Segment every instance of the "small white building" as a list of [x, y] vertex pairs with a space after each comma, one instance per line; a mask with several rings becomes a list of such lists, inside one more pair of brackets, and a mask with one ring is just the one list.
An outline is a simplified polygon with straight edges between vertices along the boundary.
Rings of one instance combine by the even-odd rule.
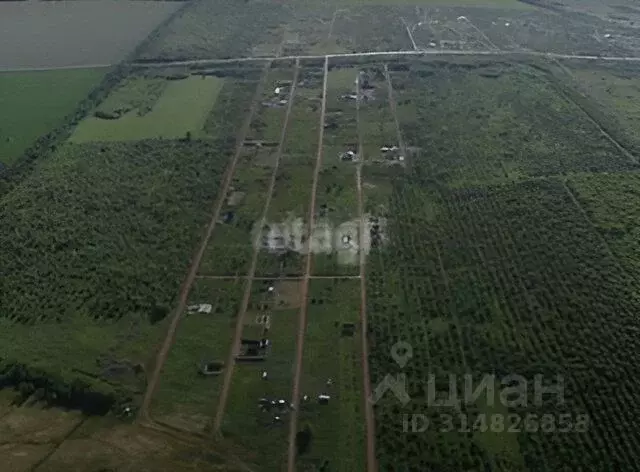
[[210, 304], [197, 304], [195, 305], [190, 305], [187, 309], [189, 313], [193, 313], [210, 314], [212, 311], [212, 305]]

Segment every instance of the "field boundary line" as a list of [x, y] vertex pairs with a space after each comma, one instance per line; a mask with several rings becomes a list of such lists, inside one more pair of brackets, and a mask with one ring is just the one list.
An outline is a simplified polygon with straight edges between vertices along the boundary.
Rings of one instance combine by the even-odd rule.
[[224, 179], [217, 198], [214, 204], [210, 221], [189, 267], [187, 276], [180, 289], [178, 303], [175, 309], [163, 343], [156, 356], [153, 372], [148, 382], [138, 416], [138, 420], [152, 422], [149, 410], [162, 370], [174, 341], [179, 323], [185, 310], [189, 292], [196, 278], [200, 263], [218, 220], [231, 183], [252, 118], [258, 106], [260, 96], [265, 85], [271, 63], [267, 63], [255, 91], [251, 106], [241, 130], [237, 135], [236, 150], [226, 170]]
[[253, 241], [254, 247], [251, 263], [248, 274], [245, 280], [245, 290], [237, 318], [234, 338], [229, 353], [222, 387], [213, 424], [213, 434], [219, 434], [225, 410], [235, 365], [235, 356], [239, 346], [244, 326], [244, 320], [249, 303], [260, 250], [260, 242], [263, 226], [267, 216], [275, 187], [284, 146], [291, 110], [293, 105], [300, 66], [300, 61], [296, 61], [292, 84], [289, 94], [289, 101], [283, 122], [279, 144], [276, 153], [276, 158], [258, 227]]
[[296, 444], [298, 417], [298, 410], [297, 405], [298, 401], [303, 358], [304, 339], [306, 328], [309, 283], [311, 270], [312, 254], [310, 247], [314, 226], [316, 197], [317, 187], [321, 168], [323, 151], [324, 128], [326, 109], [329, 56], [325, 56], [324, 67], [321, 113], [320, 115], [318, 147], [310, 199], [308, 219], [309, 223], [306, 242], [307, 248], [305, 272], [302, 283], [301, 298], [301, 307], [299, 313], [299, 327], [297, 337], [295, 367], [291, 403], [294, 407], [291, 412], [289, 431], [287, 472], [296, 472]]
[[365, 157], [362, 135], [360, 112], [360, 81], [356, 80], [356, 88], [356, 121], [358, 140], [359, 159], [356, 169], [356, 180], [358, 204], [360, 241], [359, 240], [360, 290], [361, 299], [360, 304], [361, 343], [363, 390], [366, 434], [366, 462], [367, 472], [377, 472], [378, 468], [375, 453], [375, 420], [372, 403], [371, 382], [369, 365], [368, 330], [366, 287], [366, 257], [365, 250], [366, 228], [366, 216], [364, 210], [364, 201], [362, 181], [362, 170]]

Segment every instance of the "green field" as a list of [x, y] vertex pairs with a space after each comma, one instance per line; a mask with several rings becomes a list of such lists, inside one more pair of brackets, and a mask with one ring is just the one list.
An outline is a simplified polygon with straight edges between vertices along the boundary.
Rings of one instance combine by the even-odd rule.
[[240, 302], [243, 285], [240, 281], [197, 280], [189, 296], [189, 304], [212, 304], [212, 313], [185, 313], [178, 330], [177, 337], [163, 370], [159, 387], [152, 406], [152, 412], [155, 418], [180, 428], [201, 431], [211, 422], [218, 403], [218, 398], [223, 379], [223, 374], [209, 376], [201, 375], [199, 369], [204, 362], [221, 362], [226, 364], [234, 333], [236, 317]]
[[125, 141], [157, 138], [166, 139], [185, 138], [188, 132], [194, 138], [204, 135], [203, 127], [224, 83], [224, 79], [209, 77], [198, 77], [194, 76], [185, 79], [171, 80], [163, 87], [158, 87], [158, 80], [154, 79], [142, 84], [139, 79], [127, 82], [113, 97], [109, 98], [100, 109], [109, 111], [121, 107], [132, 109], [117, 119], [102, 119], [95, 116], [88, 117], [79, 124], [71, 137], [71, 141], [76, 143], [96, 141]]
[[[359, 328], [360, 280], [313, 280], [311, 284], [303, 360], [303, 371], [301, 381], [301, 395], [308, 395], [308, 401], [300, 400], [299, 432], [307, 427], [311, 434], [311, 439], [306, 450], [301, 452], [298, 459], [299, 467], [306, 471], [312, 467], [318, 468], [327, 463], [330, 470], [347, 472], [365, 470], [365, 434], [363, 407], [361, 340]], [[355, 331], [351, 334], [342, 334], [343, 323], [354, 323]], [[329, 395], [331, 399], [327, 405], [318, 404], [319, 394]]]
[[78, 69], [70, 70], [27, 72], [0, 73], [0, 146], [0, 164], [10, 165], [39, 137], [62, 123], [62, 119], [74, 111], [79, 102], [86, 97], [90, 90], [97, 85], [105, 74], [106, 69]]
[[[283, 281], [275, 285], [279, 301], [273, 302], [270, 295], [266, 293], [266, 284], [255, 281], [253, 285], [253, 291], [248, 311], [245, 316], [242, 338], [249, 339], [260, 339], [263, 326], [257, 323], [261, 315], [269, 315], [270, 325], [266, 336], [271, 342], [265, 360], [237, 362], [233, 376], [221, 431], [224, 436], [251, 450], [251, 454], [245, 460], [260, 463], [260, 470], [271, 471], [281, 470], [282, 464], [286, 463], [287, 439], [289, 422], [287, 413], [282, 413], [277, 421], [275, 417], [278, 413], [261, 411], [257, 402], [262, 398], [290, 401], [293, 378], [293, 363], [295, 354], [299, 307], [299, 283]], [[268, 375], [267, 379], [263, 379], [261, 374], [266, 371]]]

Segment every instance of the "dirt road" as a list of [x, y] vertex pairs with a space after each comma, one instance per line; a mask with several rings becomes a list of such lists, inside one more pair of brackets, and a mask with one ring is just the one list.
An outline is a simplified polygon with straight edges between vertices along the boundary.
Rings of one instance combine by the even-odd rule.
[[[360, 305], [361, 345], [363, 376], [363, 390], [366, 431], [366, 444], [367, 472], [378, 472], [377, 463], [375, 453], [375, 421], [372, 402], [368, 401], [371, 397], [371, 383], [368, 358], [369, 351], [367, 334], [368, 330], [366, 288], [366, 254], [364, 250], [364, 244], [367, 229], [362, 180], [362, 168], [366, 158], [364, 151], [360, 118], [360, 101], [359, 98], [356, 102], [356, 116], [358, 139], [359, 160], [356, 170], [356, 177], [358, 209], [360, 221], [359, 226], [359, 271], [361, 299]], [[360, 84], [357, 80], [357, 96], [360, 97]]]
[[266, 81], [267, 73], [269, 69], [270, 63], [266, 63], [265, 67], [253, 98], [250, 110], [237, 137], [236, 151], [227, 169], [217, 200], [214, 204], [211, 219], [189, 267], [188, 274], [180, 289], [178, 303], [173, 313], [168, 331], [163, 343], [157, 354], [152, 374], [148, 382], [139, 413], [139, 419], [147, 423], [152, 422], [149, 412], [150, 405], [158, 383], [161, 372], [175, 338], [177, 329], [185, 309], [189, 292], [195, 280], [202, 257], [219, 218], [241, 153], [242, 145], [247, 135], [252, 118], [259, 105], [259, 99]]
[[[289, 433], [289, 442], [287, 472], [296, 472], [296, 441], [298, 417], [298, 403], [302, 366], [304, 342], [307, 320], [307, 307], [309, 283], [312, 259], [312, 252], [308, 249], [306, 257], [306, 264], [301, 295], [302, 302], [299, 315], [299, 326], [297, 338], [297, 346], [295, 364], [295, 370], [292, 391], [291, 403], [297, 407], [291, 410]], [[309, 245], [314, 226], [317, 187], [321, 168], [327, 95], [328, 65], [329, 59], [326, 55], [324, 65], [324, 73], [318, 147], [316, 163], [314, 171], [308, 217], [309, 225], [306, 241]]]
[[[213, 432], [218, 434], [223, 419], [235, 364], [235, 357], [239, 346], [244, 324], [244, 320], [250, 299], [253, 280], [254, 280], [260, 248], [259, 244], [261, 236], [261, 232], [257, 231], [253, 242], [254, 248], [250, 268], [245, 283], [245, 289], [240, 309], [238, 314], [235, 333], [234, 337], [227, 361], [222, 388], [216, 413], [214, 420]], [[276, 158], [264, 204], [258, 228], [262, 228], [267, 216], [276, 182], [280, 162], [283, 150], [291, 110], [294, 99], [300, 64], [298, 59], [295, 69], [287, 107], [281, 133], [280, 139], [276, 153]]]
[[310, 55], [263, 57], [243, 57], [224, 59], [204, 59], [155, 63], [149, 62], [141, 62], [133, 63], [134, 66], [146, 68], [162, 68], [179, 66], [208, 65], [250, 62], [274, 61], [281, 60], [285, 61], [330, 58], [351, 58], [397, 56], [498, 56], [543, 57], [551, 59], [570, 59], [592, 61], [627, 62], [640, 62], [640, 57], [624, 56], [605, 56], [560, 54], [550, 52], [519, 50], [514, 51], [502, 50], [460, 50], [438, 49], [423, 49], [419, 50], [376, 51], [355, 53], [340, 53], [325, 55]]

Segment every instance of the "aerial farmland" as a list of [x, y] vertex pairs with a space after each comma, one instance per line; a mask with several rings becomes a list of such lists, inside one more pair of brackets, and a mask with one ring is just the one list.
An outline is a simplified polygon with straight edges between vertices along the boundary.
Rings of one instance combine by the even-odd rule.
[[640, 9], [632, 1], [466, 0], [386, 0], [343, 2], [190, 0], [182, 2], [107, 0], [65, 2], [32, 0], [0, 3], [0, 468], [1, 472], [128, 471], [392, 472], [397, 471], [623, 472], [638, 470], [640, 435], [637, 426], [640, 251], [638, 236], [640, 165]]

